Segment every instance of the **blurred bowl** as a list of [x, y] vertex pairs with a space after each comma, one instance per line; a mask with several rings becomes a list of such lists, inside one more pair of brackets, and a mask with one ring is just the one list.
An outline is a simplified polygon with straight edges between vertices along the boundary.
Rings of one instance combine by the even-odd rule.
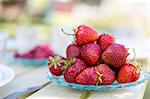
[[21, 64], [21, 65], [34, 66], [38, 66], [47, 65], [48, 63], [48, 59], [40, 59], [42, 60], [36, 59], [28, 59], [18, 58], [14, 58], [15, 63]]

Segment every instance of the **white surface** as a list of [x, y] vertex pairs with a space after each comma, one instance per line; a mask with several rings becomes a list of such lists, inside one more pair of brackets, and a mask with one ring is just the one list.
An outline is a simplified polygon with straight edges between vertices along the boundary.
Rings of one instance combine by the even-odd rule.
[[4, 65], [0, 65], [0, 87], [4, 86], [6, 84], [12, 80], [15, 76], [15, 72], [10, 68]]
[[7, 96], [12, 93], [22, 89], [34, 86], [44, 85], [43, 84], [47, 83], [48, 80], [47, 80], [45, 76], [45, 72], [47, 72], [48, 68], [47, 66], [35, 67], [27, 66], [23, 66], [15, 64], [10, 64], [11, 68], [13, 68], [15, 71], [15, 79], [14, 79], [9, 83], [6, 85], [2, 87], [0, 87], [0, 99], [2, 99], [2, 98]]

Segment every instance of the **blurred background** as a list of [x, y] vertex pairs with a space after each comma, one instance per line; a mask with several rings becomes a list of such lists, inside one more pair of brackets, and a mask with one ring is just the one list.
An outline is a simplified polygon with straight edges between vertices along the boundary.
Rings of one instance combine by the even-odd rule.
[[[56, 51], [60, 49], [58, 45], [60, 41], [65, 44], [71, 41], [70, 37], [66, 37], [61, 33], [60, 28], [65, 28], [65, 31], [72, 32], [72, 28], [77, 26], [81, 24], [85, 24], [90, 26], [94, 28], [101, 33], [107, 32], [113, 35], [121, 42], [125, 42], [125, 43], [129, 40], [131, 40], [128, 45], [133, 47], [135, 41], [138, 41], [139, 44], [135, 45], [140, 49], [138, 45], [144, 46], [141, 43], [145, 40], [147, 42], [144, 45], [148, 45], [150, 34], [150, 0], [0, 0], [0, 30], [7, 31], [9, 38], [17, 39], [19, 45], [17, 46], [20, 48], [25, 45], [26, 42], [29, 43], [31, 39], [29, 39], [33, 37], [32, 42], [28, 48], [29, 49], [38, 43], [52, 43], [51, 45]], [[62, 51], [57, 51], [63, 54], [64, 50], [62, 46]], [[13, 45], [8, 47], [13, 47], [17, 44]]]
[[2, 41], [5, 43], [1, 47], [5, 48], [5, 51], [16, 51], [19, 53], [23, 53], [30, 50], [37, 45], [41, 45], [46, 44], [50, 46], [55, 52], [65, 56], [65, 51], [67, 44], [71, 42], [72, 38], [63, 34], [60, 30], [62, 27], [67, 32], [74, 32], [71, 30], [81, 24], [84, 24], [92, 27], [101, 33], [109, 33], [113, 35], [117, 38], [117, 42], [123, 43], [128, 47], [136, 49], [138, 58], [145, 58], [150, 59], [150, 45], [149, 47], [150, 39], [150, 0], [0, 0], [0, 41]]

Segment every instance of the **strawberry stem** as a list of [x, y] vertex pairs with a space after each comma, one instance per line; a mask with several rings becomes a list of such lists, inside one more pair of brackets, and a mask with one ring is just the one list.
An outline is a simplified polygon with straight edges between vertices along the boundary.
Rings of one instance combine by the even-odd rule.
[[75, 34], [66, 33], [62, 27], [61, 30], [64, 34], [69, 35], [75, 36], [73, 35]]
[[132, 61], [131, 59], [131, 62], [132, 64], [137, 67], [140, 67], [142, 65], [135, 59], [136, 57], [136, 52], [134, 48], [132, 49], [134, 54]]
[[134, 55], [131, 61], [131, 62], [134, 61], [135, 61], [136, 53], [134, 48], [132, 49], [134, 54]]
[[73, 28], [73, 32], [75, 33], [72, 33], [74, 34], [66, 33], [63, 28], [61, 28], [61, 31], [65, 34], [71, 36], [69, 35], [73, 36], [73, 39], [72, 43], [75, 43], [76, 41], [76, 35], [75, 37], [76, 30], [77, 29]]
[[92, 91], [87, 91], [89, 90], [86, 91], [81, 95], [79, 99], [88, 99], [88, 98], [92, 93]]
[[73, 27], [73, 32], [76, 33], [76, 29], [74, 28]]

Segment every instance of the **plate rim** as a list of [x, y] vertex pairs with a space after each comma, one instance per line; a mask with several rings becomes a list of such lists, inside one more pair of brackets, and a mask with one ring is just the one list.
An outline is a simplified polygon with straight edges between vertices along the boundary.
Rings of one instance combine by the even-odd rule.
[[[52, 74], [48, 71], [47, 73], [46, 71], [46, 76], [48, 80], [56, 84], [56, 85], [63, 86], [74, 89], [83, 90], [93, 90], [94, 87], [95, 92], [96, 91], [104, 91], [108, 89], [106, 88], [111, 88], [109, 87], [113, 88], [108, 90], [115, 90], [123, 88], [127, 88], [135, 86], [137, 86], [145, 82], [145, 80], [150, 79], [150, 78], [146, 78], [147, 79], [141, 79], [141, 81], [132, 82], [128, 83], [120, 84], [114, 84], [115, 87], [111, 87], [111, 85], [107, 85], [103, 86], [105, 85], [100, 86], [88, 85], [80, 85], [78, 84], [65, 82], [65, 85], [62, 85], [62, 83], [58, 84], [58, 82], [51, 79], [50, 75], [54, 75]], [[141, 71], [141, 76], [142, 74], [144, 78], [146, 77], [144, 76], [147, 75], [143, 73], [149, 73], [145, 71]], [[91, 89], [86, 88], [90, 86], [91, 87], [93, 87], [92, 89], [90, 88]], [[78, 87], [78, 86], [83, 87], [83, 89], [79, 88]], [[58, 76], [61, 77], [63, 76]], [[99, 89], [102, 88], [101, 90]], [[135, 84], [136, 82], [136, 85]], [[69, 85], [66, 85], [67, 84]]]
[[9, 78], [8, 77], [6, 81], [1, 83], [1, 80], [0, 83], [0, 87], [4, 86], [5, 85], [15, 78], [15, 71], [11, 68], [5, 65], [1, 64], [0, 63], [0, 67], [4, 68], [11, 73], [11, 76]]

